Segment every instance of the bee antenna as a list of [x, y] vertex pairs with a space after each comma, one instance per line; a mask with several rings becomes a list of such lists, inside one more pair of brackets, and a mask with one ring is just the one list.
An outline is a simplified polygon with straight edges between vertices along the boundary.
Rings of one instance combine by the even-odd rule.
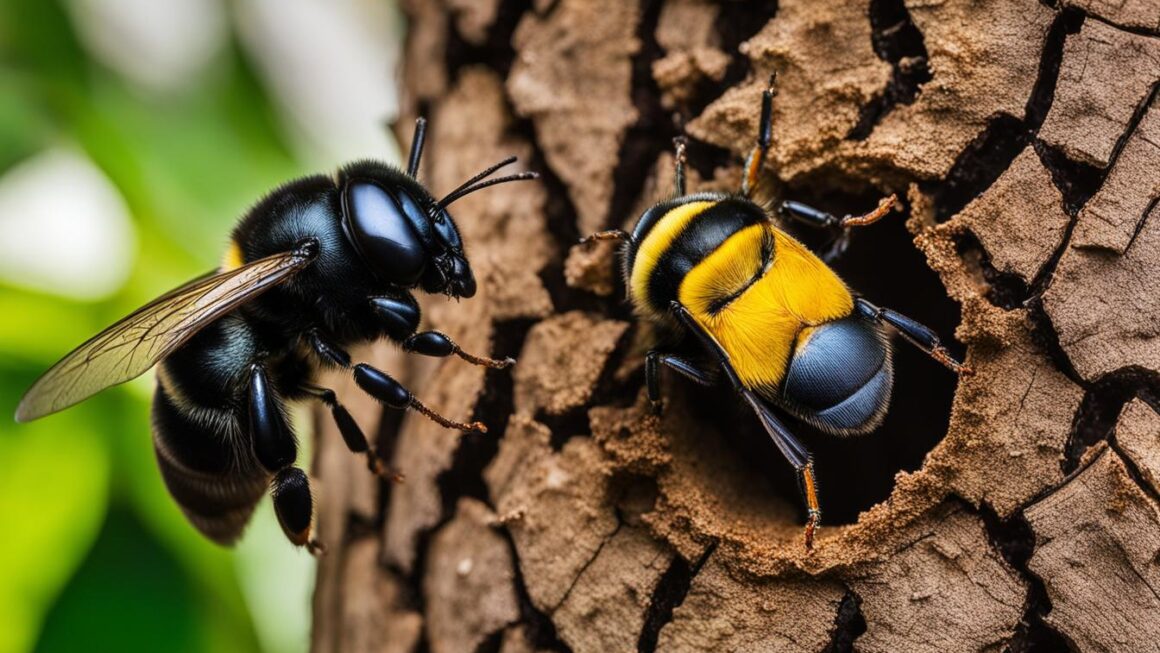
[[[468, 187], [492, 174], [498, 170], [517, 161], [518, 157], [513, 155], [506, 158], [478, 173], [447, 194], [444, 199], [453, 196]], [[445, 200], [441, 200], [440, 202], [441, 206]]]
[[467, 195], [479, 190], [496, 185], [509, 182], [525, 180], [533, 180], [539, 178], [539, 174], [535, 172], [522, 172], [516, 174], [484, 181], [473, 186], [465, 184], [440, 200], [438, 204], [439, 208], [445, 208], [455, 201]]

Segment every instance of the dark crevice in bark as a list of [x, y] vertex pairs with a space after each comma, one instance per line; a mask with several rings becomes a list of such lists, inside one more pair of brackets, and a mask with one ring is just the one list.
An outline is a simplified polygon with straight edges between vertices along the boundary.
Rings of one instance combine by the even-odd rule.
[[661, 93], [652, 75], [652, 64], [663, 56], [663, 51], [656, 39], [655, 35], [663, 2], [659, 0], [645, 0], [642, 4], [641, 17], [635, 33], [641, 48], [632, 58], [631, 98], [638, 115], [637, 121], [626, 132], [619, 153], [613, 176], [614, 185], [605, 227], [618, 227], [631, 217], [632, 210], [648, 178], [652, 165], [664, 149], [670, 146], [671, 139], [678, 134], [668, 113], [662, 106], [660, 100]]
[[942, 181], [927, 185], [926, 191], [931, 197], [934, 205], [936, 222], [943, 222], [960, 212], [965, 206], [991, 186], [1002, 174], [1028, 143], [1028, 132], [1024, 121], [1007, 114], [997, 114], [989, 119], [986, 128], [969, 143], [959, 155], [947, 175]]
[[[487, 425], [489, 433], [463, 433], [453, 456], [451, 465], [436, 478], [436, 484], [441, 494], [443, 522], [452, 518], [459, 498], [471, 497], [491, 505], [488, 489], [482, 477], [483, 471], [497, 453], [500, 440], [514, 411], [513, 379], [511, 370], [487, 369], [482, 394], [476, 404], [472, 418]], [[523, 319], [497, 323], [491, 355], [495, 358], [517, 357], [532, 325], [531, 321]]]
[[484, 43], [476, 45], [465, 40], [454, 27], [455, 21], [454, 12], [447, 15], [447, 45], [444, 55], [444, 66], [453, 85], [458, 79], [459, 72], [466, 66], [484, 66], [497, 73], [502, 78], [506, 78], [515, 56], [515, 52], [511, 45], [511, 39], [522, 18], [531, 8], [532, 4], [531, 0], [503, 0], [500, 4], [494, 21], [489, 29]]
[[1086, 14], [1086, 18], [1103, 23], [1118, 30], [1127, 32], [1141, 36], [1150, 37], [1160, 37], [1160, 29], [1152, 29], [1136, 26], [1120, 24], [1094, 14]]
[[1156, 197], [1151, 200], [1138, 219], [1128, 243], [1125, 247], [1124, 254], [1127, 255], [1136, 240], [1142, 231], [1148, 218], [1160, 203], [1160, 197]]
[[1135, 132], [1149, 110], [1155, 102], [1157, 96], [1160, 92], [1160, 82], [1155, 82], [1147, 94], [1135, 108], [1126, 128], [1117, 139], [1109, 158], [1109, 163], [1100, 179], [1100, 184], [1116, 164], [1127, 142]]
[[[1023, 118], [1017, 118], [1008, 114], [996, 114], [989, 119], [986, 128], [961, 152], [945, 178], [941, 181], [924, 184], [924, 190], [933, 198], [936, 222], [947, 221], [985, 191], [999, 178], [1033, 138], [1045, 119], [1051, 107], [1058, 79], [1066, 36], [1079, 30], [1083, 16], [1073, 11], [1062, 11], [1054, 20], [1045, 37], [1037, 77], [1027, 101]], [[1086, 186], [1069, 175], [1070, 186], [1082, 191]], [[1044, 164], [1051, 170], [1051, 163], [1045, 159]], [[1056, 180], [1066, 197], [1068, 193]]]
[[1048, 356], [1055, 368], [1066, 376], [1074, 383], [1081, 386], [1087, 385], [1075, 369], [1066, 353], [1061, 346], [1058, 334], [1042, 305], [1042, 300], [1038, 295], [1034, 295], [1026, 301], [1025, 306], [1028, 310], [1028, 317], [1032, 325], [1031, 334], [1032, 340], [1040, 350]]
[[581, 406], [568, 410], [561, 414], [550, 414], [543, 410], [538, 410], [532, 418], [537, 422], [547, 427], [550, 432], [550, 446], [554, 452], [560, 452], [566, 443], [574, 437], [586, 437], [590, 435], [590, 430], [587, 415], [588, 406]]
[[1119, 135], [1110, 155], [1108, 167], [1102, 168], [1086, 163], [1071, 160], [1062, 151], [1036, 139], [1034, 143], [1041, 160], [1050, 172], [1054, 183], [1064, 196], [1066, 209], [1074, 216], [1099, 189], [1116, 163], [1125, 145], [1137, 128], [1160, 92], [1160, 82], [1154, 84], [1149, 92], [1136, 107], [1124, 131]]
[[1044, 166], [1049, 172], [1055, 186], [1063, 194], [1065, 211], [1074, 216], [1079, 210], [1096, 191], [1103, 180], [1103, 173], [1098, 167], [1069, 159], [1064, 153], [1042, 141], [1036, 139], [1033, 143], [1035, 150]]
[[537, 651], [552, 651], [558, 653], [572, 653], [570, 647], [559, 638], [554, 624], [549, 616], [534, 605], [528, 592], [522, 569], [518, 563], [519, 557], [510, 532], [505, 528], [500, 528], [496, 531], [501, 534], [508, 544], [511, 557], [513, 561], [514, 583], [520, 615], [519, 623], [523, 624], [528, 643]]
[[1070, 650], [1067, 640], [1056, 630], [1047, 624], [1043, 619], [1050, 611], [1052, 607], [1042, 580], [1028, 569], [1027, 564], [1035, 548], [1035, 535], [1021, 511], [1003, 519], [988, 505], [983, 504], [979, 510], [990, 544], [1012, 568], [1016, 570], [1028, 585], [1028, 590], [1022, 618], [1016, 626], [1014, 634], [1005, 649], [1005, 653], [1042, 653]]
[[861, 109], [859, 119], [845, 138], [852, 140], [865, 140], [886, 115], [897, 106], [912, 104], [917, 97], [922, 85], [932, 79], [924, 37], [912, 20], [903, 0], [871, 0], [869, 7], [872, 47], [878, 58], [891, 64], [892, 74], [885, 88]]
[[503, 641], [504, 629], [502, 628], [492, 633], [477, 646], [474, 653], [500, 653], [501, 648]]
[[1030, 132], [1038, 132], [1051, 108], [1058, 80], [1067, 35], [1077, 33], [1082, 26], [1083, 16], [1080, 12], [1069, 9], [1059, 12], [1048, 31], [1042, 52], [1037, 78], [1025, 108], [1024, 122]]
[[713, 102], [720, 98], [725, 92], [741, 83], [751, 73], [752, 65], [750, 59], [739, 52], [741, 44], [760, 32], [777, 14], [779, 2], [768, 0], [741, 3], [721, 3], [714, 26], [719, 42], [720, 49], [730, 58], [721, 80], [717, 81], [707, 79], [702, 81], [694, 98], [681, 108], [682, 123], [690, 117], [699, 116]]
[[972, 260], [979, 267], [989, 287], [985, 297], [992, 305], [1007, 310], [1022, 308], [1031, 294], [1029, 286], [1017, 274], [1001, 272], [992, 263], [989, 254], [975, 235], [969, 231], [955, 237], [956, 251], [963, 260]]
[[840, 602], [835, 616], [834, 627], [831, 633], [831, 640], [823, 651], [827, 653], [854, 653], [854, 641], [867, 631], [867, 625], [860, 608], [861, 599], [851, 590], [847, 590]]
[[1086, 386], [1086, 391], [1075, 416], [1065, 449], [1065, 458], [1061, 463], [1062, 471], [1066, 474], [1074, 472], [1079, 466], [1084, 453], [1093, 445], [1101, 441], [1110, 439], [1124, 405], [1137, 396], [1142, 396], [1154, 406], [1160, 395], [1160, 373], [1140, 367], [1133, 366], [1115, 371]]
[[692, 565], [679, 555], [675, 556], [669, 567], [661, 577], [652, 594], [646, 614], [644, 624], [637, 645], [638, 653], [655, 653], [661, 629], [671, 621], [675, 608], [681, 605], [687, 595], [693, 580], [717, 546], [714, 542]]

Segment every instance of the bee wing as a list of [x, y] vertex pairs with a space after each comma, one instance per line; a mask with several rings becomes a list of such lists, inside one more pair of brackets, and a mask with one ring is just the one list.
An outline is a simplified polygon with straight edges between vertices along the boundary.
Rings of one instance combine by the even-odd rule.
[[197, 278], [149, 303], [79, 346], [43, 374], [25, 394], [16, 410], [16, 421], [25, 422], [56, 412], [79, 402], [104, 389], [137, 377], [187, 341], [200, 330], [233, 309], [280, 283], [308, 265], [314, 259], [315, 251], [308, 246], [293, 251], [272, 255], [231, 270]]

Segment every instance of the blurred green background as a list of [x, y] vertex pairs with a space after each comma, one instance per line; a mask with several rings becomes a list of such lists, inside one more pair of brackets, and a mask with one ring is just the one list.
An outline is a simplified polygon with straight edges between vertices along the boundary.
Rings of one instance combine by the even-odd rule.
[[0, 653], [31, 651], [304, 651], [308, 648], [313, 560], [286, 542], [265, 499], [240, 546], [228, 551], [205, 541], [188, 525], [161, 484], [148, 432], [152, 374], [33, 424], [16, 425], [10, 419], [21, 394], [42, 371], [80, 342], [160, 293], [217, 265], [231, 225], [261, 195], [283, 181], [363, 156], [398, 158], [382, 123], [394, 112], [394, 64], [401, 26], [389, 2], [351, 0], [0, 0], [0, 343]]

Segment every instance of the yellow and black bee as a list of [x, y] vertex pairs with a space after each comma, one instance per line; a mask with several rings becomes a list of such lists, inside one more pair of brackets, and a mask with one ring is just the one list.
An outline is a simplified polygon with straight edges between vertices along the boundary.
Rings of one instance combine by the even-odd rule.
[[[649, 398], [660, 407], [659, 368], [661, 364], [702, 385], [715, 384], [719, 369], [756, 414], [780, 451], [796, 469], [808, 514], [804, 539], [808, 550], [821, 517], [811, 455], [771, 409], [771, 405], [836, 436], [868, 433], [882, 422], [892, 390], [891, 346], [886, 325], [957, 373], [970, 372], [951, 357], [932, 330], [892, 310], [878, 307], [853, 293], [825, 262], [776, 225], [770, 212], [752, 199], [772, 136], [773, 78], [763, 95], [758, 139], [747, 160], [740, 194], [710, 193], [686, 194], [684, 140], [677, 139], [675, 196], [644, 211], [631, 233], [620, 230], [599, 232], [580, 241], [613, 240], [624, 242], [625, 284], [636, 311], [646, 318], [694, 337], [717, 364], [708, 366], [656, 349], [646, 355], [646, 382]], [[891, 195], [866, 215], [840, 218], [793, 201], [780, 202], [780, 213], [812, 226], [849, 228], [873, 223], [890, 211], [897, 198]]]
[[240, 219], [221, 267], [153, 301], [78, 347], [39, 378], [19, 403], [15, 419], [25, 422], [66, 408], [110, 386], [132, 379], [159, 362], [153, 408], [153, 439], [157, 460], [166, 486], [192, 524], [212, 541], [227, 545], [238, 539], [261, 495], [270, 490], [279, 522], [290, 541], [316, 552], [319, 544], [311, 537], [312, 499], [306, 475], [295, 464], [298, 444], [285, 415], [285, 402], [312, 398], [327, 405], [350, 451], [366, 455], [370, 467], [379, 474], [389, 472], [333, 391], [313, 384], [314, 371], [321, 365], [348, 369], [363, 390], [391, 408], [415, 410], [450, 429], [485, 431], [483, 424], [453, 422], [431, 410], [388, 374], [364, 363], [353, 365], [347, 347], [384, 337], [400, 342], [405, 350], [429, 356], [458, 356], [474, 364], [500, 368], [515, 362], [471, 356], [439, 331], [417, 332], [421, 314], [411, 289], [457, 297], [473, 297], [477, 287], [455, 223], [446, 208], [457, 199], [491, 185], [537, 177], [531, 172], [486, 179], [516, 159], [512, 156], [480, 173], [437, 201], [416, 178], [424, 142], [425, 120], [418, 120], [406, 171], [370, 160], [345, 166], [336, 177], [316, 175], [290, 182], [270, 194]]

